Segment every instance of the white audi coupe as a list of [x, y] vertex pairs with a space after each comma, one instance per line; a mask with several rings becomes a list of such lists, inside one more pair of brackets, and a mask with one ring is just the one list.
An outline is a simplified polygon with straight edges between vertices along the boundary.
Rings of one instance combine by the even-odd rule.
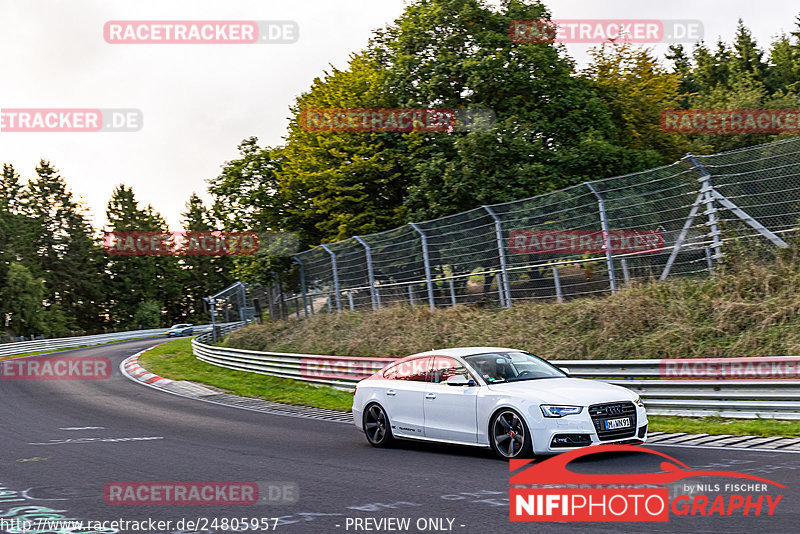
[[403, 358], [390, 364], [374, 375], [359, 382], [354, 396], [353, 414], [356, 427], [364, 432], [369, 443], [376, 447], [386, 447], [396, 439], [413, 439], [491, 448], [502, 459], [523, 458], [539, 455], [549, 455], [585, 446], [601, 444], [640, 444], [646, 441], [648, 423], [645, 408], [638, 395], [627, 389], [599, 381], [570, 378], [567, 369], [561, 369], [534, 355], [520, 350], [491, 347], [469, 347], [428, 351]]

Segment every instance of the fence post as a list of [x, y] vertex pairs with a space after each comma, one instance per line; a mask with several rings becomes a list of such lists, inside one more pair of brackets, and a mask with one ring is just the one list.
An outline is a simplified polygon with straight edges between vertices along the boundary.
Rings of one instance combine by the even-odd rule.
[[449, 280], [449, 284], [451, 296], [451, 301], [452, 307], [456, 307], [457, 303], [455, 289], [454, 285], [454, 281], [451, 277]]
[[720, 232], [718, 226], [717, 210], [714, 203], [713, 189], [711, 183], [711, 175], [708, 171], [697, 159], [695, 155], [688, 153], [687, 158], [700, 175], [701, 191], [704, 197], [703, 203], [707, 206], [704, 212], [708, 218], [708, 224], [711, 228], [712, 246], [714, 250], [714, 258], [721, 258], [721, 247]]
[[[303, 307], [305, 317], [308, 317], [309, 315], [307, 304], [307, 295], [306, 286], [305, 269], [304, 265], [297, 255], [293, 256], [295, 263], [299, 264], [300, 273], [301, 291], [302, 295]], [[312, 309], [312, 315], [313, 313], [313, 307]]]
[[414, 223], [408, 223], [420, 236], [421, 238], [422, 249], [428, 296], [429, 303], [431, 312], [435, 310], [435, 305], [432, 280], [431, 273], [427, 238], [424, 232]]
[[615, 294], [617, 290], [614, 268], [613, 256], [610, 245], [610, 238], [604, 201], [601, 195], [593, 186], [590, 182], [584, 182], [587, 186], [597, 198], [603, 236], [606, 252], [607, 266], [609, 273], [609, 278], [611, 293]]
[[557, 266], [553, 266], [553, 271], [555, 288], [556, 292], [557, 302], [563, 302], [563, 298], [559, 275]]
[[413, 306], [415, 305], [415, 302], [413, 290], [413, 284], [408, 285], [408, 289], [410, 305]]
[[506, 255], [502, 231], [502, 221], [492, 208], [485, 205], [483, 207], [494, 220], [498, 251], [501, 269], [501, 280], [498, 280], [498, 290], [501, 306], [509, 308], [513, 305], [510, 292], [510, 284], [508, 276]]
[[370, 246], [359, 236], [353, 236], [364, 248], [368, 272], [368, 275], [372, 305], [373, 310], [380, 308], [380, 302], [376, 291], [371, 250]]
[[217, 339], [216, 333], [215, 318], [216, 309], [215, 306], [215, 299], [211, 297], [205, 297], [205, 299], [208, 303], [210, 308], [211, 317], [212, 337], [213, 342], [216, 343]]
[[624, 279], [626, 286], [630, 286], [630, 279], [627, 264], [626, 258], [622, 258], [620, 261]]
[[238, 282], [240, 291], [239, 293], [241, 302], [240, 305], [240, 322], [247, 322], [246, 304], [247, 306], [246, 293], [246, 288], [242, 282]]
[[335, 298], [337, 313], [339, 313], [342, 311], [341, 300], [339, 292], [339, 283], [337, 266], [336, 257], [335, 253], [326, 245], [322, 244], [324, 245], [319, 245], [331, 256], [331, 261], [333, 277], [334, 284]]
[[348, 293], [348, 298], [350, 311], [353, 311], [354, 309], [354, 300], [352, 290], [349, 290]]

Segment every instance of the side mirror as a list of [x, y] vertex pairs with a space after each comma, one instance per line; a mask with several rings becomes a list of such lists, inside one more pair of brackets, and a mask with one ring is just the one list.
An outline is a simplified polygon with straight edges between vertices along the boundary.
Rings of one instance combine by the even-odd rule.
[[570, 376], [570, 372], [568, 368], [564, 367], [560, 367], [558, 368], [568, 376]]
[[470, 383], [465, 376], [461, 375], [454, 375], [446, 380], [447, 385], [452, 386], [466, 386]]

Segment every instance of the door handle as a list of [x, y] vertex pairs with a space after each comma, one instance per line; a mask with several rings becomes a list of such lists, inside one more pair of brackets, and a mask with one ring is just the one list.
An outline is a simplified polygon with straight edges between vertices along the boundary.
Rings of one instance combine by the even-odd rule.
[[425, 396], [426, 399], [434, 399], [436, 398], [436, 394], [434, 393], [427, 393]]
[[387, 390], [386, 393], [387, 396], [394, 396], [396, 395], [396, 391], [394, 390]]

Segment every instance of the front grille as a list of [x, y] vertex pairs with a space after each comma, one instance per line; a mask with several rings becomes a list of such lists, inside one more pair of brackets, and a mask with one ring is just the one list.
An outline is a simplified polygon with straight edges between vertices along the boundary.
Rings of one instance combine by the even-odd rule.
[[[637, 427], [636, 406], [631, 402], [616, 402], [593, 405], [589, 407], [589, 413], [600, 441], [605, 441], [621, 439], [633, 437], [636, 433]], [[631, 420], [631, 427], [611, 430], [605, 430], [604, 421], [612, 419], [617, 419], [630, 416]]]

